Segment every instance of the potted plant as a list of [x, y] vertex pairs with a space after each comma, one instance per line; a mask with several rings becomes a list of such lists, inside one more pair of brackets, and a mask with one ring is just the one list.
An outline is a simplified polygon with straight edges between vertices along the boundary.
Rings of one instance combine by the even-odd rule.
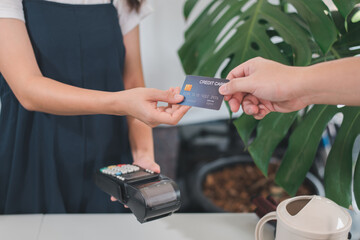
[[[359, 6], [360, 0], [331, 0], [337, 10], [332, 11], [320, 0], [280, 0], [276, 1], [260, 0], [227, 0], [221, 1], [215, 0], [210, 2], [185, 32], [185, 42], [178, 52], [184, 69], [187, 74], [210, 76], [215, 76], [217, 72], [221, 72], [221, 77], [226, 77], [229, 71], [241, 63], [256, 56], [260, 56], [288, 65], [305, 66], [316, 63], [360, 54], [360, 15]], [[254, 161], [263, 174], [267, 176], [270, 159], [273, 153], [281, 141], [289, 134], [288, 146], [276, 175], [276, 183], [283, 187], [290, 195], [294, 195], [303, 181], [313, 162], [324, 130], [330, 120], [338, 113], [342, 114], [343, 120], [339, 127], [335, 140], [327, 157], [324, 178], [326, 196], [343, 206], [347, 208], [352, 204], [352, 183], [357, 204], [360, 207], [360, 155], [355, 164], [352, 157], [352, 149], [356, 138], [360, 133], [360, 107], [341, 107], [326, 105], [313, 105], [301, 111], [284, 114], [280, 113], [271, 113], [260, 122], [244, 114], [234, 121], [238, 132]], [[184, 14], [186, 19], [199, 1], [187, 0], [184, 7]], [[256, 130], [256, 136], [251, 138]]]
[[[254, 212], [256, 207], [252, 199], [259, 196], [266, 197], [271, 196], [274, 201], [278, 203], [285, 199], [289, 198], [289, 195], [281, 188], [274, 183], [274, 176], [279, 163], [273, 160], [269, 166], [269, 173], [268, 178], [264, 177], [254, 163], [249, 155], [239, 155], [228, 157], [220, 158], [214, 161], [199, 166], [192, 174], [192, 180], [193, 186], [191, 189], [193, 200], [205, 210], [208, 212]], [[295, 195], [317, 195], [324, 196], [324, 189], [322, 184], [318, 178], [309, 172], [306, 176], [305, 180]]]

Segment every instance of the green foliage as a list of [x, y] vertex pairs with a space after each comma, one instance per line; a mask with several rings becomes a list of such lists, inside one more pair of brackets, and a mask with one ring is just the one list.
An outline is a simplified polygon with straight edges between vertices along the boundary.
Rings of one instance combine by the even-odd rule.
[[[360, 189], [360, 155], [359, 153], [355, 169], [354, 176], [354, 184], [353, 188], [356, 189]], [[360, 191], [354, 191], [355, 198], [356, 200], [357, 206], [360, 206]]]
[[257, 126], [257, 136], [248, 148], [249, 151], [254, 161], [266, 177], [268, 170], [268, 165], [273, 152], [281, 141], [286, 135], [289, 129], [296, 118], [296, 112], [294, 112], [289, 114], [273, 113], [268, 114]]
[[[360, 54], [360, 21], [359, 0], [333, 0], [339, 11], [331, 12], [321, 0], [279, 0], [278, 4], [273, 4], [266, 0], [215, 0], [210, 2], [185, 32], [185, 42], [178, 52], [184, 69], [187, 74], [213, 76], [220, 70], [222, 78], [233, 68], [249, 59], [259, 56], [289, 65], [305, 66], [316, 63]], [[294, 194], [303, 181], [307, 172], [312, 164], [324, 129], [333, 116], [337, 113], [343, 113], [344, 119], [327, 160], [325, 175], [325, 186], [327, 196], [343, 206], [348, 207], [351, 203], [352, 165], [351, 153], [355, 139], [360, 133], [360, 108], [354, 107], [337, 108], [336, 106], [316, 105], [301, 114], [296, 112], [287, 114], [273, 113], [262, 120], [258, 121], [244, 114], [234, 121], [234, 125], [259, 169], [266, 175], [270, 158], [280, 142], [290, 133], [289, 144], [276, 177], [276, 182], [287, 190], [290, 194]], [[356, 201], [360, 207], [360, 163], [358, 159], [355, 169], [354, 180], [354, 190]], [[187, 0], [184, 7], [184, 14], [187, 19], [198, 0]]]
[[184, 11], [183, 11], [185, 19], [187, 19], [188, 18], [190, 13], [193, 9], [195, 6], [197, 2], [197, 0], [187, 0], [185, 3], [184, 7]]
[[[251, 135], [258, 124], [258, 120], [254, 119], [252, 116], [244, 114], [242, 114], [239, 118], [233, 121], [234, 124], [241, 138], [244, 142], [245, 144], [249, 143], [249, 142]], [[249, 146], [247, 145], [246, 145], [247, 147]]]
[[305, 116], [292, 133], [289, 139], [289, 144], [276, 177], [276, 182], [287, 190], [289, 194], [294, 195], [301, 184], [311, 166], [316, 154], [324, 129], [333, 116], [337, 113], [337, 106], [321, 105], [315, 105]]
[[[333, 0], [334, 4], [337, 6], [338, 10], [345, 19], [348, 20], [348, 17], [352, 18], [352, 17], [357, 15], [359, 12], [359, 8], [355, 5], [360, 3], [360, 0]], [[353, 23], [358, 22], [356, 19], [350, 19]], [[346, 21], [345, 24], [346, 26]]]
[[[325, 187], [326, 195], [338, 203], [343, 206], [350, 206], [352, 197], [351, 191], [352, 173], [352, 154], [353, 144], [360, 131], [360, 107], [346, 107], [341, 109], [344, 117], [342, 124], [328, 157], [325, 172]], [[359, 194], [360, 188], [354, 188], [355, 194]], [[357, 199], [358, 203], [360, 199]]]

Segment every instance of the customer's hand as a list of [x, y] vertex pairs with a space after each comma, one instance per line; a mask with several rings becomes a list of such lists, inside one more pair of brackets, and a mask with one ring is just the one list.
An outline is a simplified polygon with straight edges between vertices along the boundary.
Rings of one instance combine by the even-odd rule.
[[301, 81], [301, 68], [287, 66], [276, 62], [258, 57], [246, 62], [233, 69], [226, 78], [231, 81], [219, 88], [219, 92], [223, 95], [225, 95], [224, 99], [229, 102], [230, 107], [233, 112], [237, 112], [242, 104], [243, 111], [247, 114], [252, 115], [257, 119], [261, 119], [267, 114], [272, 111], [283, 112], [292, 112], [303, 108], [307, 105], [305, 99], [301, 98], [303, 93], [299, 92]]
[[[180, 88], [170, 89], [166, 91], [156, 89], [144, 88], [135, 88], [126, 91], [127, 97], [127, 114], [132, 116], [138, 119], [148, 125], [152, 127], [162, 124], [176, 125], [190, 108], [189, 106], [177, 105], [175, 104], [181, 102], [185, 98], [180, 94]], [[158, 102], [165, 102], [169, 104], [166, 106], [158, 106]]]

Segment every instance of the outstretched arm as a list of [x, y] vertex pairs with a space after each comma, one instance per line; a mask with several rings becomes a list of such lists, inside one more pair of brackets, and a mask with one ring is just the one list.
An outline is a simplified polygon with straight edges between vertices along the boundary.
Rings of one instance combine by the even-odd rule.
[[360, 95], [358, 94], [360, 90], [360, 57], [347, 58], [318, 64], [306, 67], [296, 67], [288, 66], [258, 57], [250, 60], [240, 65], [231, 71], [228, 76], [230, 82], [220, 88], [219, 92], [225, 96], [225, 100], [228, 100], [232, 111], [237, 112], [241, 104], [245, 113], [253, 116], [258, 119], [262, 118], [271, 111], [284, 112], [289, 112], [299, 110], [310, 104], [333, 104], [360, 105]]
[[176, 124], [186, 112], [189, 108], [180, 108], [175, 111], [158, 114], [157, 101], [163, 101], [171, 103], [178, 103], [184, 98], [175, 94], [170, 91], [162, 91], [154, 89], [148, 89], [140, 88], [119, 92], [110, 92], [98, 91], [80, 88], [61, 83], [53, 79], [47, 78], [42, 75], [37, 64], [24, 22], [16, 19], [0, 19], [0, 72], [4, 77], [17, 98], [24, 108], [31, 111], [39, 111], [53, 114], [64, 115], [99, 114], [124, 115], [131, 115], [139, 119], [149, 125], [154, 126], [162, 123], [169, 124]]

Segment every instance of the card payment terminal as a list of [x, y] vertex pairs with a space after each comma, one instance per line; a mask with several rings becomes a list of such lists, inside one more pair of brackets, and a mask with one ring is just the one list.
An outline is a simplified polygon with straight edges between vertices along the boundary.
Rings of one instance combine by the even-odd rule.
[[180, 197], [180, 191], [176, 183], [167, 177], [147, 169], [144, 169], [135, 165], [123, 164], [122, 164], [105, 167], [96, 172], [95, 177], [95, 183], [103, 191], [116, 198], [123, 204], [127, 205], [134, 214], [139, 222], [143, 223], [170, 215], [179, 209], [181, 204]]

